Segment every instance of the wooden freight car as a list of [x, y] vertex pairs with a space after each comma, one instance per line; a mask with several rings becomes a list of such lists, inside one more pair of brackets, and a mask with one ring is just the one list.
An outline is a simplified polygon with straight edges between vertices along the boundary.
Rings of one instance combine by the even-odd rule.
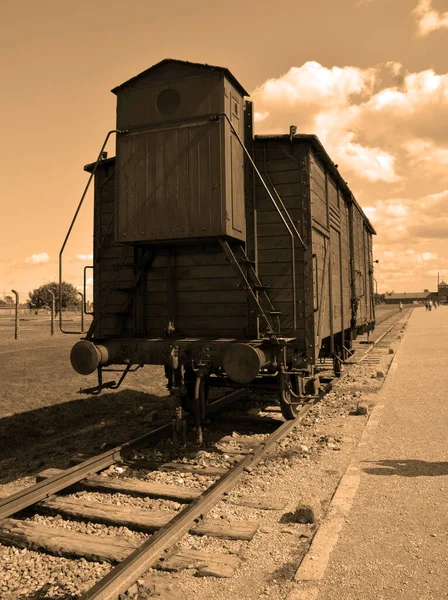
[[374, 327], [371, 240], [373, 229], [315, 135], [252, 136], [252, 104], [245, 99], [246, 92], [227, 69], [167, 59], [117, 88], [117, 159], [101, 159], [85, 168], [95, 174], [94, 251], [94, 318], [86, 338], [74, 346], [71, 354], [72, 366], [83, 375], [98, 370], [98, 392], [103, 389], [102, 368], [110, 364], [123, 364], [123, 378], [133, 365], [162, 364], [182, 408], [199, 411], [210, 384], [251, 385], [276, 382], [283, 414], [291, 419], [305, 397], [318, 391], [314, 368], [320, 356], [334, 357], [336, 371], [357, 332]]
[[[283, 312], [280, 318], [282, 332], [293, 336], [302, 356], [308, 364], [315, 364], [319, 356], [335, 356], [337, 362], [344, 359], [354, 337], [374, 327], [372, 235], [375, 231], [316, 136], [312, 135], [270, 135], [255, 137], [254, 144], [255, 161], [261, 176], [267, 185], [267, 189], [259, 177], [255, 178], [255, 250], [260, 278], [271, 287], [269, 294], [274, 303]], [[303, 243], [295, 242], [295, 274], [292, 276], [291, 253], [291, 235], [284, 223], [283, 216], [275, 210], [266, 190], [269, 190], [289, 215], [297, 228]]]

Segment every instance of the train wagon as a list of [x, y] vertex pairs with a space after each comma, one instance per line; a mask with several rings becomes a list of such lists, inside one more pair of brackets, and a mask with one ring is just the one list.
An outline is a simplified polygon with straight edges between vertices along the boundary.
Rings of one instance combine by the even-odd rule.
[[[94, 177], [94, 316], [87, 335], [72, 348], [71, 363], [79, 374], [98, 372], [98, 385], [90, 393], [119, 385], [128, 372], [145, 364], [164, 365], [168, 384], [177, 400], [179, 420], [183, 409], [201, 415], [210, 385], [275, 386], [284, 417], [293, 419], [302, 402], [319, 391], [315, 367], [321, 357], [332, 357], [337, 372], [357, 333], [374, 328], [372, 236], [375, 232], [338, 171], [315, 135], [253, 136], [252, 103], [246, 99], [247, 92], [226, 68], [166, 59], [114, 89], [117, 99], [116, 158], [105, 158], [101, 152], [97, 161], [85, 167]], [[103, 383], [102, 372], [109, 365], [122, 365], [123, 371], [118, 384]]]
[[[258, 135], [254, 141], [255, 161], [261, 176], [255, 179], [256, 251], [260, 278], [271, 287], [270, 296], [282, 310], [282, 331], [293, 333], [297, 343], [301, 342], [301, 354], [309, 364], [315, 364], [319, 356], [335, 356], [335, 369], [345, 359], [354, 337], [373, 328], [374, 324], [372, 236], [375, 231], [317, 137], [313, 135]], [[292, 277], [291, 254], [293, 237], [283, 222], [283, 216], [274, 210], [268, 195], [269, 188], [279, 204], [289, 214], [303, 241], [295, 247], [295, 273]]]

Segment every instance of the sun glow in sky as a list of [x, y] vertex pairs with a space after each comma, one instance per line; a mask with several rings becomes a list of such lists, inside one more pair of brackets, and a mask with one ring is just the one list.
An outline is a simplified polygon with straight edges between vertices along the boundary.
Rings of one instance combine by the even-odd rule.
[[[421, 291], [436, 288], [437, 274], [448, 278], [448, 54], [448, 0], [316, 0], [312, 3], [289, 0], [256, 3], [229, 0], [225, 5], [202, 0], [156, 3], [145, 0], [109, 0], [66, 2], [22, 0], [2, 3], [0, 10], [0, 64], [3, 92], [0, 96], [2, 123], [0, 167], [1, 203], [0, 230], [0, 297], [16, 288], [25, 300], [29, 290], [58, 277], [58, 253], [88, 177], [82, 167], [95, 159], [107, 131], [115, 127], [115, 98], [110, 89], [167, 57], [228, 67], [250, 93], [256, 109], [256, 133], [285, 133], [295, 123], [298, 133], [316, 133], [378, 232], [374, 241], [375, 275], [380, 291]], [[64, 278], [80, 286], [84, 266], [92, 262], [92, 199], [90, 195], [64, 255]], [[110, 156], [115, 155], [113, 141], [108, 148]]]

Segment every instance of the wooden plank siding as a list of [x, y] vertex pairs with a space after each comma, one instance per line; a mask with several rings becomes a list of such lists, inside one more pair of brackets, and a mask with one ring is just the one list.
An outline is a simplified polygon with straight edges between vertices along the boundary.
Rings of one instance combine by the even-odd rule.
[[374, 307], [372, 302], [373, 292], [373, 273], [372, 240], [360, 210], [355, 205], [351, 205], [351, 220], [353, 243], [354, 283], [354, 293], [357, 301], [356, 326], [362, 326], [374, 321]]
[[351, 265], [350, 250], [349, 227], [349, 204], [339, 191], [341, 214], [340, 212], [341, 220], [340, 252], [341, 256], [341, 292], [343, 312], [342, 320], [343, 324], [342, 329], [346, 330], [350, 328], [351, 316]]
[[[313, 253], [316, 257], [317, 281], [314, 282], [314, 294], [319, 289], [319, 310], [315, 315], [316, 349], [316, 359], [319, 345], [325, 339], [327, 349], [333, 350], [335, 335], [343, 344], [344, 338], [343, 332], [349, 329], [351, 313], [351, 290], [350, 285], [351, 277], [350, 250], [348, 220], [348, 199], [344, 198], [334, 178], [311, 149], [310, 154], [310, 197], [313, 231]], [[324, 268], [327, 259], [327, 269]]]
[[[293, 237], [295, 261], [296, 322], [294, 326], [294, 314], [293, 291], [294, 287], [291, 236], [258, 177], [255, 183], [255, 202], [257, 229], [256, 236], [257, 242], [258, 274], [263, 284], [269, 286], [268, 294], [276, 310], [281, 311], [280, 321], [282, 334], [296, 337], [299, 349], [306, 353], [307, 344], [313, 333], [306, 328], [305, 317], [306, 295], [311, 296], [309, 284], [306, 280], [304, 264], [304, 248], [295, 235]], [[271, 193], [277, 202], [277, 192], [303, 238], [308, 239], [309, 230], [304, 214], [304, 208], [307, 204], [306, 198], [308, 191], [303, 184], [304, 173], [300, 166], [303, 159], [303, 148], [298, 144], [287, 148], [293, 153], [292, 157], [285, 156], [283, 149], [284, 141], [259, 140], [255, 139], [255, 162]]]
[[[117, 95], [117, 128], [127, 130], [126, 135], [117, 136], [117, 160], [116, 239], [121, 242], [153, 242], [210, 238], [226, 235], [239, 240], [245, 240], [245, 224], [243, 151], [226, 118], [210, 118], [223, 113], [229, 118], [239, 135], [244, 138], [244, 90], [231, 75], [222, 70], [198, 68], [190, 64], [175, 65], [167, 63], [148, 70], [113, 90]], [[168, 91], [177, 99], [177, 105], [171, 110], [164, 110], [163, 97]]]
[[[315, 364], [323, 345], [326, 353], [344, 341], [344, 335], [351, 327], [353, 296], [358, 297], [357, 326], [373, 321], [372, 236], [364, 217], [334, 169], [309, 141], [262, 137], [254, 139], [254, 160], [276, 203], [283, 203], [306, 246], [293, 234], [295, 260], [292, 264], [291, 235], [258, 177], [254, 176], [249, 186], [246, 167], [246, 195], [252, 195], [245, 208], [252, 213], [246, 220], [249, 258], [256, 258], [257, 273], [275, 308], [280, 312], [281, 335], [296, 338], [296, 350], [311, 364]], [[174, 240], [166, 244], [136, 246], [114, 242], [114, 216], [115, 190], [114, 163], [109, 161], [104, 166], [100, 165], [95, 176], [95, 244], [94, 303], [96, 312], [101, 306], [115, 278], [115, 284], [107, 300], [95, 338], [121, 336], [144, 337], [163, 337], [171, 319], [180, 337], [227, 338], [247, 339], [252, 337], [248, 298], [234, 267], [228, 263], [218, 242], [206, 240], [186, 244]], [[129, 295], [126, 291], [135, 279], [135, 265], [149, 248], [154, 248], [156, 255], [137, 288], [129, 315], [124, 321], [117, 313], [125, 306]], [[196, 191], [205, 198], [206, 189]], [[238, 183], [242, 173], [235, 173]], [[171, 185], [166, 177], [163, 184]]]
[[[174, 307], [174, 325], [179, 334], [188, 337], [246, 337], [247, 323], [247, 298], [233, 267], [227, 262], [218, 243], [211, 245], [191, 246], [183, 245], [157, 246], [155, 257], [136, 292], [129, 315], [122, 324], [123, 318], [117, 313], [123, 309], [129, 297], [125, 289], [131, 287], [136, 272], [134, 268], [136, 247], [115, 243], [113, 222], [115, 194], [114, 166], [109, 163], [97, 170], [95, 181], [95, 246], [94, 307], [98, 311], [107, 295], [104, 313], [100, 320], [96, 337], [137, 336], [162, 337], [170, 319], [170, 306]], [[169, 273], [169, 256], [174, 264], [175, 298], [170, 300]], [[109, 293], [113, 279], [115, 283]], [[122, 261], [123, 267], [117, 272]]]

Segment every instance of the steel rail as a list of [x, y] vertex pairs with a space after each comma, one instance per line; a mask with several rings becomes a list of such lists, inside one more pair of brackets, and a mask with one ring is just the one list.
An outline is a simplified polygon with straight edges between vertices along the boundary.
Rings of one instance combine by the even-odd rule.
[[383, 318], [381, 320], [377, 320], [375, 324], [377, 326], [381, 324], [393, 316], [399, 313], [400, 311], [397, 309], [396, 311], [392, 311]]
[[81, 596], [81, 600], [113, 600], [123, 593], [132, 585], [151, 567], [162, 557], [164, 551], [172, 546], [191, 529], [192, 525], [212, 508], [237, 482], [248, 468], [253, 467], [268, 450], [294, 428], [317, 401], [315, 399], [303, 407], [295, 419], [284, 423], [263, 442], [247, 455], [201, 495], [150, 538], [113, 569], [102, 579], [89, 590]]
[[[90, 458], [77, 465], [66, 470], [62, 473], [54, 476], [18, 492], [0, 501], [0, 520], [8, 517], [80, 481], [89, 475], [109, 467], [119, 461], [125, 452], [145, 445], [150, 442], [156, 442], [172, 434], [172, 423], [170, 422], [154, 430], [96, 456]], [[226, 395], [207, 406], [206, 414], [210, 415], [220, 410], [232, 402], [239, 399], [248, 393], [246, 389], [240, 389]]]
[[[344, 364], [353, 366], [361, 363], [371, 351], [373, 351], [379, 342], [400, 322], [396, 320], [391, 326], [387, 328], [385, 332], [381, 334], [363, 354], [358, 360], [345, 362]], [[386, 320], [392, 316], [399, 314], [399, 311], [393, 313], [384, 319], [383, 318], [382, 324]], [[410, 317], [412, 313], [412, 310], [410, 310], [407, 317], [406, 322]], [[345, 373], [341, 378], [345, 377]]]

